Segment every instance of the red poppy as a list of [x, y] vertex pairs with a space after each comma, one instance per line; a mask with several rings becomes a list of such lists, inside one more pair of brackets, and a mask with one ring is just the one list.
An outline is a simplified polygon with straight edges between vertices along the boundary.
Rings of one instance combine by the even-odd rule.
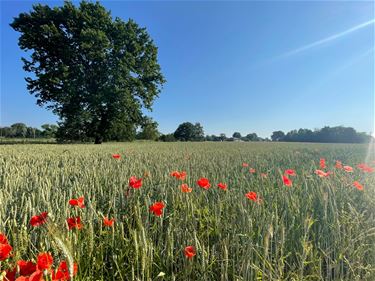
[[364, 172], [370, 173], [374, 172], [374, 168], [371, 167], [364, 163], [360, 163], [362, 164], [358, 164], [357, 167]]
[[40, 253], [37, 258], [37, 269], [42, 271], [50, 269], [53, 263], [53, 258], [51, 254], [46, 252], [44, 253]]
[[227, 184], [221, 183], [221, 181], [218, 185], [219, 188], [223, 190], [227, 190]]
[[36, 264], [31, 261], [28, 261], [20, 260], [16, 262], [19, 268], [20, 275], [27, 276], [28, 276], [35, 272], [37, 268]]
[[119, 154], [112, 154], [112, 158], [116, 159], [120, 159], [121, 157], [121, 155]]
[[320, 161], [320, 167], [321, 169], [325, 169], [326, 167], [326, 160], [323, 158], [321, 158]]
[[342, 162], [337, 160], [335, 166], [337, 169], [342, 169], [343, 167]]
[[81, 223], [81, 219], [78, 215], [77, 217], [72, 217], [67, 219], [67, 222], [69, 230], [74, 229], [72, 228], [80, 229], [84, 226]]
[[249, 165], [249, 164], [244, 162], [243, 164], [242, 162], [242, 167], [248, 167]]
[[177, 178], [175, 179], [183, 180], [181, 181], [185, 180], [187, 173], [184, 171], [178, 172], [180, 171], [173, 171], [171, 174], [171, 176]]
[[45, 279], [43, 277], [43, 271], [39, 270], [35, 271], [29, 278], [29, 279], [26, 280], [28, 281], [44, 281]]
[[190, 259], [192, 258], [196, 255], [196, 251], [194, 246], [187, 246], [186, 248], [185, 246], [184, 253], [186, 258]]
[[9, 258], [10, 254], [10, 253], [12, 250], [12, 246], [11, 246], [8, 244], [0, 244], [0, 261], [4, 261], [5, 259]]
[[129, 186], [135, 189], [137, 189], [141, 187], [142, 185], [142, 178], [137, 179], [137, 177], [133, 176], [131, 178], [130, 176], [129, 182]]
[[327, 177], [332, 174], [334, 173], [330, 171], [325, 172], [321, 170], [315, 170], [315, 174], [316, 174], [320, 177]]
[[288, 186], [288, 187], [292, 186], [292, 180], [287, 177], [283, 175], [282, 177], [284, 185]]
[[181, 187], [181, 191], [185, 193], [188, 193], [192, 192], [192, 188], [191, 188], [186, 184], [182, 184]]
[[206, 178], [200, 178], [197, 182], [198, 185], [202, 188], [206, 189], [206, 190], [210, 188], [211, 186], [209, 180]]
[[353, 184], [353, 186], [354, 186], [359, 190], [363, 190], [363, 186], [357, 181], [356, 180]]
[[78, 206], [80, 208], [85, 208], [84, 201], [84, 197], [82, 197], [84, 196], [80, 197], [77, 199], [71, 199], [69, 200], [69, 204], [72, 206]]
[[261, 177], [263, 178], [267, 178], [268, 177], [267, 173], [261, 173]]
[[[12, 280], [19, 281], [31, 281], [30, 278], [30, 276], [20, 276], [16, 279], [14, 279]], [[41, 280], [39, 279], [37, 279], [37, 281]], [[8, 281], [8, 279], [5, 280]], [[35, 279], [32, 280], [35, 281]]]
[[8, 244], [8, 242], [7, 238], [4, 234], [0, 233], [0, 244]]
[[343, 169], [347, 172], [353, 172], [353, 168], [350, 166], [343, 166]]
[[[71, 278], [68, 265], [66, 261], [62, 261], [59, 266], [56, 272], [52, 272], [52, 280], [57, 281], [66, 281], [71, 279]], [[78, 271], [78, 267], [76, 263], [74, 263], [73, 266], [73, 276], [75, 276], [76, 275]]]
[[103, 220], [103, 224], [108, 227], [113, 227], [113, 225], [115, 221], [115, 219], [109, 219], [106, 217], [104, 217]]
[[256, 192], [247, 192], [249, 193], [245, 194], [246, 197], [251, 200], [255, 202], [257, 202], [258, 199], [257, 194]]
[[149, 208], [150, 212], [154, 213], [154, 215], [159, 216], [161, 216], [163, 213], [163, 209], [165, 206], [163, 202], [157, 202], [155, 203]]
[[48, 212], [44, 212], [39, 215], [33, 216], [32, 216], [30, 220], [30, 224], [33, 226], [38, 226], [43, 224], [47, 222], [47, 220]]
[[249, 170], [250, 174], [251, 172], [252, 174], [256, 172], [257, 171], [253, 168], [250, 168]]
[[296, 176], [296, 174], [295, 170], [291, 169], [287, 169], [286, 171], [285, 169], [284, 175], [295, 176]]
[[5, 273], [6, 274], [5, 277], [5, 281], [12, 281], [16, 280], [17, 269], [16, 267], [12, 270], [6, 270]]

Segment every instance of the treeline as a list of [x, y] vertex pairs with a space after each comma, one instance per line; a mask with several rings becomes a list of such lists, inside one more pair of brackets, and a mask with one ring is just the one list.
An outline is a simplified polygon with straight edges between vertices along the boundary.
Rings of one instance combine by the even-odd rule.
[[373, 137], [366, 133], [362, 132], [358, 132], [353, 128], [340, 126], [332, 127], [327, 126], [321, 129], [317, 129], [313, 131], [309, 129], [305, 129], [293, 130], [285, 134], [285, 133], [281, 131], [274, 131], [271, 137], [272, 141], [295, 142], [307, 142], [330, 143], [366, 143], [370, 142]]
[[[260, 137], [255, 133], [249, 133], [243, 136], [239, 132], [235, 132], [229, 137], [224, 133], [217, 135], [204, 135], [203, 126], [199, 123], [195, 123], [185, 122], [179, 125], [175, 132], [170, 134], [161, 134], [158, 130], [158, 123], [148, 117], [144, 119], [142, 126], [135, 130], [127, 131], [127, 135], [132, 134], [131, 139], [161, 141], [165, 142], [186, 141], [209, 141], [220, 142], [224, 141], [245, 142], [262, 141], [285, 142], [305, 142], [338, 143], [366, 143], [370, 142], [372, 138], [368, 133], [358, 132], [353, 128], [340, 126], [332, 127], [327, 126], [321, 129], [317, 129], [313, 130], [307, 129], [292, 130], [286, 133], [282, 131], [274, 131], [269, 139]], [[31, 139], [46, 138], [50, 139], [55, 138], [59, 141], [58, 130], [59, 126], [52, 124], [45, 124], [41, 126], [41, 129], [29, 127], [23, 123], [16, 123], [8, 127], [0, 127], [0, 137], [5, 138], [26, 138]], [[116, 141], [123, 141], [122, 138]]]
[[203, 128], [199, 123], [193, 124], [189, 122], [186, 122], [181, 124], [173, 134], [160, 135], [159, 141], [238, 141], [268, 141], [291, 142], [310, 142], [333, 143], [369, 143], [373, 137], [368, 134], [363, 132], [357, 132], [354, 128], [341, 126], [331, 127], [327, 126], [321, 129], [316, 129], [313, 131], [309, 129], [305, 129], [293, 130], [286, 133], [282, 131], [274, 131], [271, 136], [271, 139], [259, 137], [256, 133], [250, 133], [243, 137], [239, 132], [234, 132], [232, 136], [228, 138], [225, 134], [215, 135], [204, 135]]
[[41, 129], [30, 127], [23, 123], [15, 123], [10, 126], [0, 127], [0, 137], [5, 138], [55, 138], [56, 133], [58, 128], [58, 126], [53, 124], [45, 124], [41, 126]]

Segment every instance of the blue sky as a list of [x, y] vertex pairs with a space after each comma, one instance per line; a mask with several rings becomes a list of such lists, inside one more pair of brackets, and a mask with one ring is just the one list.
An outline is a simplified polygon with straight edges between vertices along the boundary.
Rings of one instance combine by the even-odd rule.
[[[206, 134], [232, 133], [237, 130], [243, 134], [255, 132], [264, 137], [279, 129], [286, 131], [297, 128], [319, 128], [325, 125], [333, 126], [338, 125], [351, 126], [360, 131], [374, 132], [374, 22], [367, 23], [374, 19], [374, 3], [361, 1], [351, 2], [332, 1], [238, 2], [222, 1], [218, 2], [176, 1], [153, 2], [139, 1], [102, 1], [103, 5], [112, 11], [112, 15], [126, 20], [131, 17], [140, 25], [146, 27], [159, 49], [159, 62], [167, 81], [160, 96], [154, 103], [153, 112], [149, 113], [159, 124], [160, 131], [164, 133], [172, 132], [184, 121], [199, 122], [203, 125]], [[36, 106], [34, 97], [28, 94], [21, 59], [25, 54], [17, 45], [19, 34], [10, 28], [9, 24], [20, 12], [29, 11], [34, 1], [1, 1], [1, 126], [9, 125], [15, 122], [23, 122], [33, 126], [55, 122], [58, 118], [45, 109]], [[62, 1], [44, 2], [52, 6], [60, 5]]]

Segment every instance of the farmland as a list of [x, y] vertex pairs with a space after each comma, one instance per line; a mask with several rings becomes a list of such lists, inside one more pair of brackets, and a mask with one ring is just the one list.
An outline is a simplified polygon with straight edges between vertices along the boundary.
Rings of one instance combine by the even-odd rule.
[[[374, 155], [367, 145], [275, 143], [167, 143], [136, 142], [95, 145], [16, 144], [0, 146], [0, 232], [6, 235], [13, 249], [11, 255], [1, 263], [1, 269], [10, 271], [18, 260], [35, 260], [39, 253], [48, 252], [53, 256], [54, 266], [63, 260], [77, 262], [78, 270], [75, 280], [375, 280], [375, 175], [369, 167], [374, 167]], [[30, 218], [48, 211], [46, 222], [36, 226], [30, 225]], [[67, 218], [81, 217], [81, 227], [68, 227]], [[142, 179], [142, 185], [136, 189], [128, 185], [131, 176]], [[150, 212], [150, 207], [157, 202], [163, 202], [162, 214]], [[296, 175], [286, 175], [292, 184], [288, 187], [282, 177], [287, 169], [293, 169]], [[203, 188], [196, 183], [200, 178], [208, 178], [211, 187]], [[70, 204], [69, 200], [84, 197], [84, 207]], [[186, 171], [186, 179], [171, 176], [172, 171]], [[337, 166], [337, 160], [353, 168], [353, 172]], [[195, 255], [188, 256], [183, 250], [192, 245]], [[103, 217], [114, 219], [113, 225], [104, 225]], [[181, 187], [185, 182], [192, 192], [182, 192]], [[244, 195], [254, 191], [256, 198], [250, 199]], [[367, 163], [368, 170], [357, 167], [359, 163]], [[217, 188], [218, 183], [226, 184], [226, 188]], [[322, 167], [321, 158], [325, 158], [326, 167]], [[353, 186], [356, 180], [363, 189]], [[325, 175], [315, 173], [319, 168]]]

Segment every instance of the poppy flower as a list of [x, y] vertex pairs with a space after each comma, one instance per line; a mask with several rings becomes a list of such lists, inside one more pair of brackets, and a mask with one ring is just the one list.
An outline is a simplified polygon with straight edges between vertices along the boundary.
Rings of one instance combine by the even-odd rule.
[[356, 180], [353, 184], [353, 186], [354, 186], [359, 190], [363, 190], [363, 186], [357, 181]]
[[181, 191], [185, 193], [188, 193], [192, 192], [192, 188], [191, 188], [186, 184], [182, 184], [181, 187]]
[[196, 251], [194, 246], [187, 246], [186, 248], [185, 246], [184, 253], [186, 258], [190, 259], [192, 258], [196, 255]]
[[320, 161], [320, 167], [321, 169], [325, 169], [326, 167], [326, 160], [323, 158], [321, 158]]
[[[33, 280], [30, 279], [30, 276], [20, 276], [16, 279], [14, 280], [16, 281], [35, 281], [35, 278], [33, 276]], [[38, 279], [36, 279], [37, 281], [42, 280], [40, 278]], [[6, 279], [7, 281], [9, 280], [7, 279]]]
[[374, 172], [374, 168], [371, 167], [364, 163], [360, 163], [362, 164], [358, 164], [357, 167], [364, 172], [370, 173]]
[[163, 209], [165, 206], [163, 202], [157, 202], [155, 203], [149, 208], [150, 212], [154, 213], [154, 215], [159, 216], [161, 216], [163, 213]]
[[16, 262], [19, 268], [20, 275], [27, 276], [28, 276], [35, 272], [37, 268], [36, 264], [31, 261], [28, 261], [20, 260]]
[[295, 176], [296, 176], [296, 174], [295, 170], [291, 169], [287, 169], [286, 171], [285, 169], [284, 175]]
[[331, 171], [325, 172], [321, 170], [315, 170], [315, 174], [316, 174], [320, 177], [327, 177], [332, 174], [333, 174]]
[[12, 281], [16, 280], [17, 269], [16, 267], [12, 270], [6, 270], [5, 273], [5, 281]]
[[113, 227], [113, 226], [115, 219], [109, 219], [106, 217], [104, 217], [103, 220], [103, 224], [108, 227]]
[[8, 244], [8, 242], [7, 238], [4, 234], [0, 233], [0, 244]]
[[221, 182], [217, 185], [220, 189], [224, 190], [227, 190], [227, 184], [222, 183]]
[[77, 199], [71, 199], [69, 200], [69, 204], [72, 206], [78, 206], [80, 208], [85, 208], [84, 201], [84, 197], [82, 197], [84, 196], [80, 197]]
[[344, 168], [343, 167], [342, 162], [337, 160], [335, 166], [335, 168], [340, 169]]
[[256, 192], [247, 192], [249, 193], [245, 194], [246, 197], [251, 200], [255, 202], [257, 202], [258, 199], [257, 194]]
[[343, 166], [343, 169], [347, 172], [353, 172], [353, 168], [350, 166]]
[[51, 254], [46, 252], [44, 253], [40, 253], [37, 258], [37, 269], [42, 271], [50, 269], [53, 263], [53, 258]]
[[137, 189], [141, 187], [142, 185], [142, 178], [137, 179], [137, 177], [133, 176], [131, 178], [130, 176], [129, 182], [129, 186], [135, 189]]
[[260, 174], [262, 178], [267, 178], [268, 177], [267, 173], [262, 173]]
[[206, 190], [210, 188], [211, 186], [209, 180], [206, 178], [200, 178], [197, 182], [198, 185], [202, 188], [206, 189]]
[[250, 168], [249, 170], [250, 174], [251, 172], [252, 174], [256, 172], [257, 171], [253, 168]]
[[171, 174], [171, 176], [176, 178], [177, 179], [181, 180], [181, 181], [185, 180], [187, 173], [184, 171], [178, 172], [180, 171], [173, 171]]
[[292, 186], [292, 180], [287, 177], [283, 175], [282, 177], [284, 185], [288, 186], [288, 187]]
[[43, 277], [43, 272], [42, 270], [38, 270], [36, 271], [29, 277], [27, 277], [29, 278], [25, 280], [27, 281], [44, 281], [45, 279]]
[[248, 167], [249, 165], [249, 164], [244, 162], [243, 164], [242, 162], [242, 167]]
[[44, 212], [40, 214], [41, 215], [32, 216], [30, 220], [30, 224], [35, 227], [36, 226], [42, 225], [43, 224], [47, 222], [47, 220], [48, 212]]
[[77, 217], [71, 217], [66, 220], [68, 225], [69, 230], [74, 229], [72, 228], [80, 229], [84, 226], [81, 223], [81, 219], [78, 215]]
[[[52, 280], [59, 281], [61, 281], [70, 280], [71, 278], [68, 265], [66, 261], [61, 261], [59, 266], [56, 272], [52, 272]], [[73, 266], [73, 276], [75, 276], [76, 275], [78, 271], [78, 267], [76, 263], [74, 263]]]
[[112, 154], [112, 158], [115, 159], [120, 159], [121, 157], [121, 155], [119, 154]]
[[11, 246], [8, 244], [0, 244], [0, 261], [4, 261], [5, 259], [9, 258], [10, 254], [10, 253], [12, 250], [12, 246]]

